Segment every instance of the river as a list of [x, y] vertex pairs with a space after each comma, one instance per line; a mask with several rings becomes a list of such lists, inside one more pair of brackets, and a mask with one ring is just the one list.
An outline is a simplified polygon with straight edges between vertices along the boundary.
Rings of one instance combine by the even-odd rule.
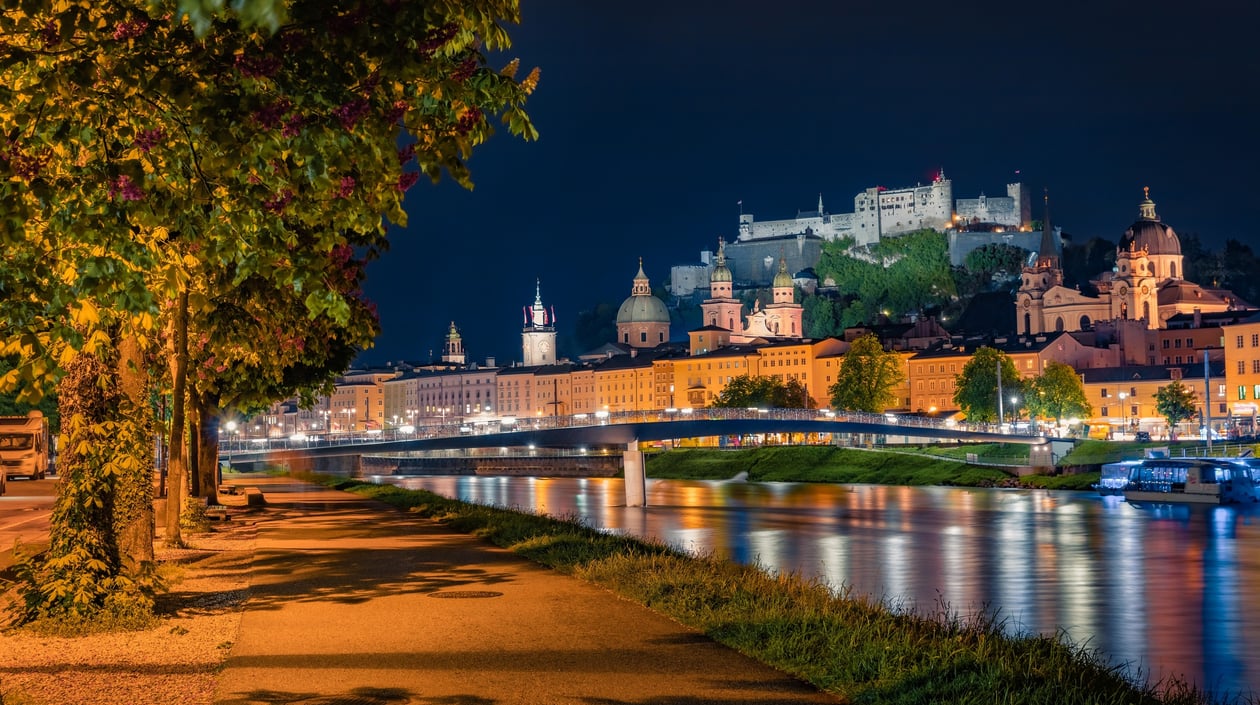
[[708, 553], [777, 572], [795, 572], [902, 609], [925, 613], [996, 614], [1010, 630], [1062, 635], [1074, 643], [1098, 650], [1142, 681], [1179, 677], [1218, 694], [1254, 694], [1260, 690], [1260, 510], [1225, 507], [1133, 506], [1120, 499], [1083, 492], [823, 484], [648, 480], [648, 508], [626, 508], [621, 479], [448, 477], [377, 478], [463, 500], [563, 516], [581, 516], [590, 526], [661, 540], [695, 553]]

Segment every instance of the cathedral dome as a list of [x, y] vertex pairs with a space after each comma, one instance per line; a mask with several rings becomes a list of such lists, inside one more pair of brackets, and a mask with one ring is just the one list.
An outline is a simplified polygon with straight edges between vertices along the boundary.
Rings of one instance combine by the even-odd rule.
[[661, 323], [668, 324], [670, 320], [669, 312], [664, 303], [651, 293], [650, 283], [640, 261], [639, 271], [635, 278], [631, 296], [624, 300], [618, 311], [615, 324], [650, 323]]
[[1123, 235], [1118, 246], [1120, 251], [1137, 250], [1144, 250], [1150, 255], [1182, 255], [1179, 238], [1170, 226], [1161, 222], [1155, 211], [1155, 204], [1149, 197], [1149, 188], [1144, 189], [1146, 196], [1140, 205], [1140, 216]]
[[670, 317], [665, 304], [658, 298], [654, 296], [638, 296], [632, 295], [625, 300], [620, 307], [616, 319], [616, 324], [639, 323], [670, 323]]

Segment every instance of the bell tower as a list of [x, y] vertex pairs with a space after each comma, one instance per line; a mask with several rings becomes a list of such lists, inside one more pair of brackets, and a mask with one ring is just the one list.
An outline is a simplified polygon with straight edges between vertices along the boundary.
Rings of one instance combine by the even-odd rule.
[[733, 279], [732, 274], [726, 263], [724, 248], [724, 240], [720, 239], [714, 268], [710, 276], [710, 297], [701, 304], [703, 325], [720, 327], [736, 333], [742, 329], [742, 303], [733, 297]]
[[450, 363], [460, 365], [465, 364], [465, 356], [462, 342], [462, 338], [452, 320], [444, 345], [444, 349], [442, 359], [443, 363]]
[[548, 311], [541, 301], [540, 281], [536, 281], [536, 296], [533, 305], [524, 308], [524, 326], [522, 334], [523, 365], [528, 366], [550, 365], [556, 363], [555, 348], [556, 334], [554, 324], [554, 310]]

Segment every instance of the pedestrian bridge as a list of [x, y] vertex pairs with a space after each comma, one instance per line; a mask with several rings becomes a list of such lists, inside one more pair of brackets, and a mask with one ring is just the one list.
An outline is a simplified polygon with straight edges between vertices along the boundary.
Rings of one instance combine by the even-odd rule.
[[837, 437], [872, 436], [895, 442], [955, 441], [1021, 443], [1045, 447], [1045, 456], [1050, 458], [1047, 436], [1014, 433], [914, 416], [792, 409], [668, 409], [658, 411], [585, 414], [527, 419], [489, 419], [417, 429], [392, 429], [388, 432], [324, 436], [256, 439], [240, 443], [230, 438], [220, 451], [232, 464], [283, 463], [327, 471], [339, 459], [341, 467], [356, 467], [363, 456], [434, 451], [523, 448], [537, 448], [621, 451], [627, 506], [643, 506], [646, 498], [644, 465], [639, 443], [707, 437], [742, 437], [761, 434], [801, 434]]

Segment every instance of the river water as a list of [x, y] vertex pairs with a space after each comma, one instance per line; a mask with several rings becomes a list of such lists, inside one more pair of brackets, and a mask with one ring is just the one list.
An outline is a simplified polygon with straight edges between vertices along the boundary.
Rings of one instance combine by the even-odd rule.
[[1179, 677], [1219, 694], [1253, 694], [1260, 690], [1260, 509], [1160, 505], [1143, 507], [1085, 492], [784, 483], [648, 480], [648, 508], [626, 508], [621, 479], [470, 477], [377, 478], [458, 499], [561, 516], [581, 516], [590, 526], [661, 540], [692, 552], [708, 553], [779, 572], [794, 572], [922, 614], [995, 612], [1010, 630], [1060, 634], [1075, 643], [1101, 652], [1142, 681]]

